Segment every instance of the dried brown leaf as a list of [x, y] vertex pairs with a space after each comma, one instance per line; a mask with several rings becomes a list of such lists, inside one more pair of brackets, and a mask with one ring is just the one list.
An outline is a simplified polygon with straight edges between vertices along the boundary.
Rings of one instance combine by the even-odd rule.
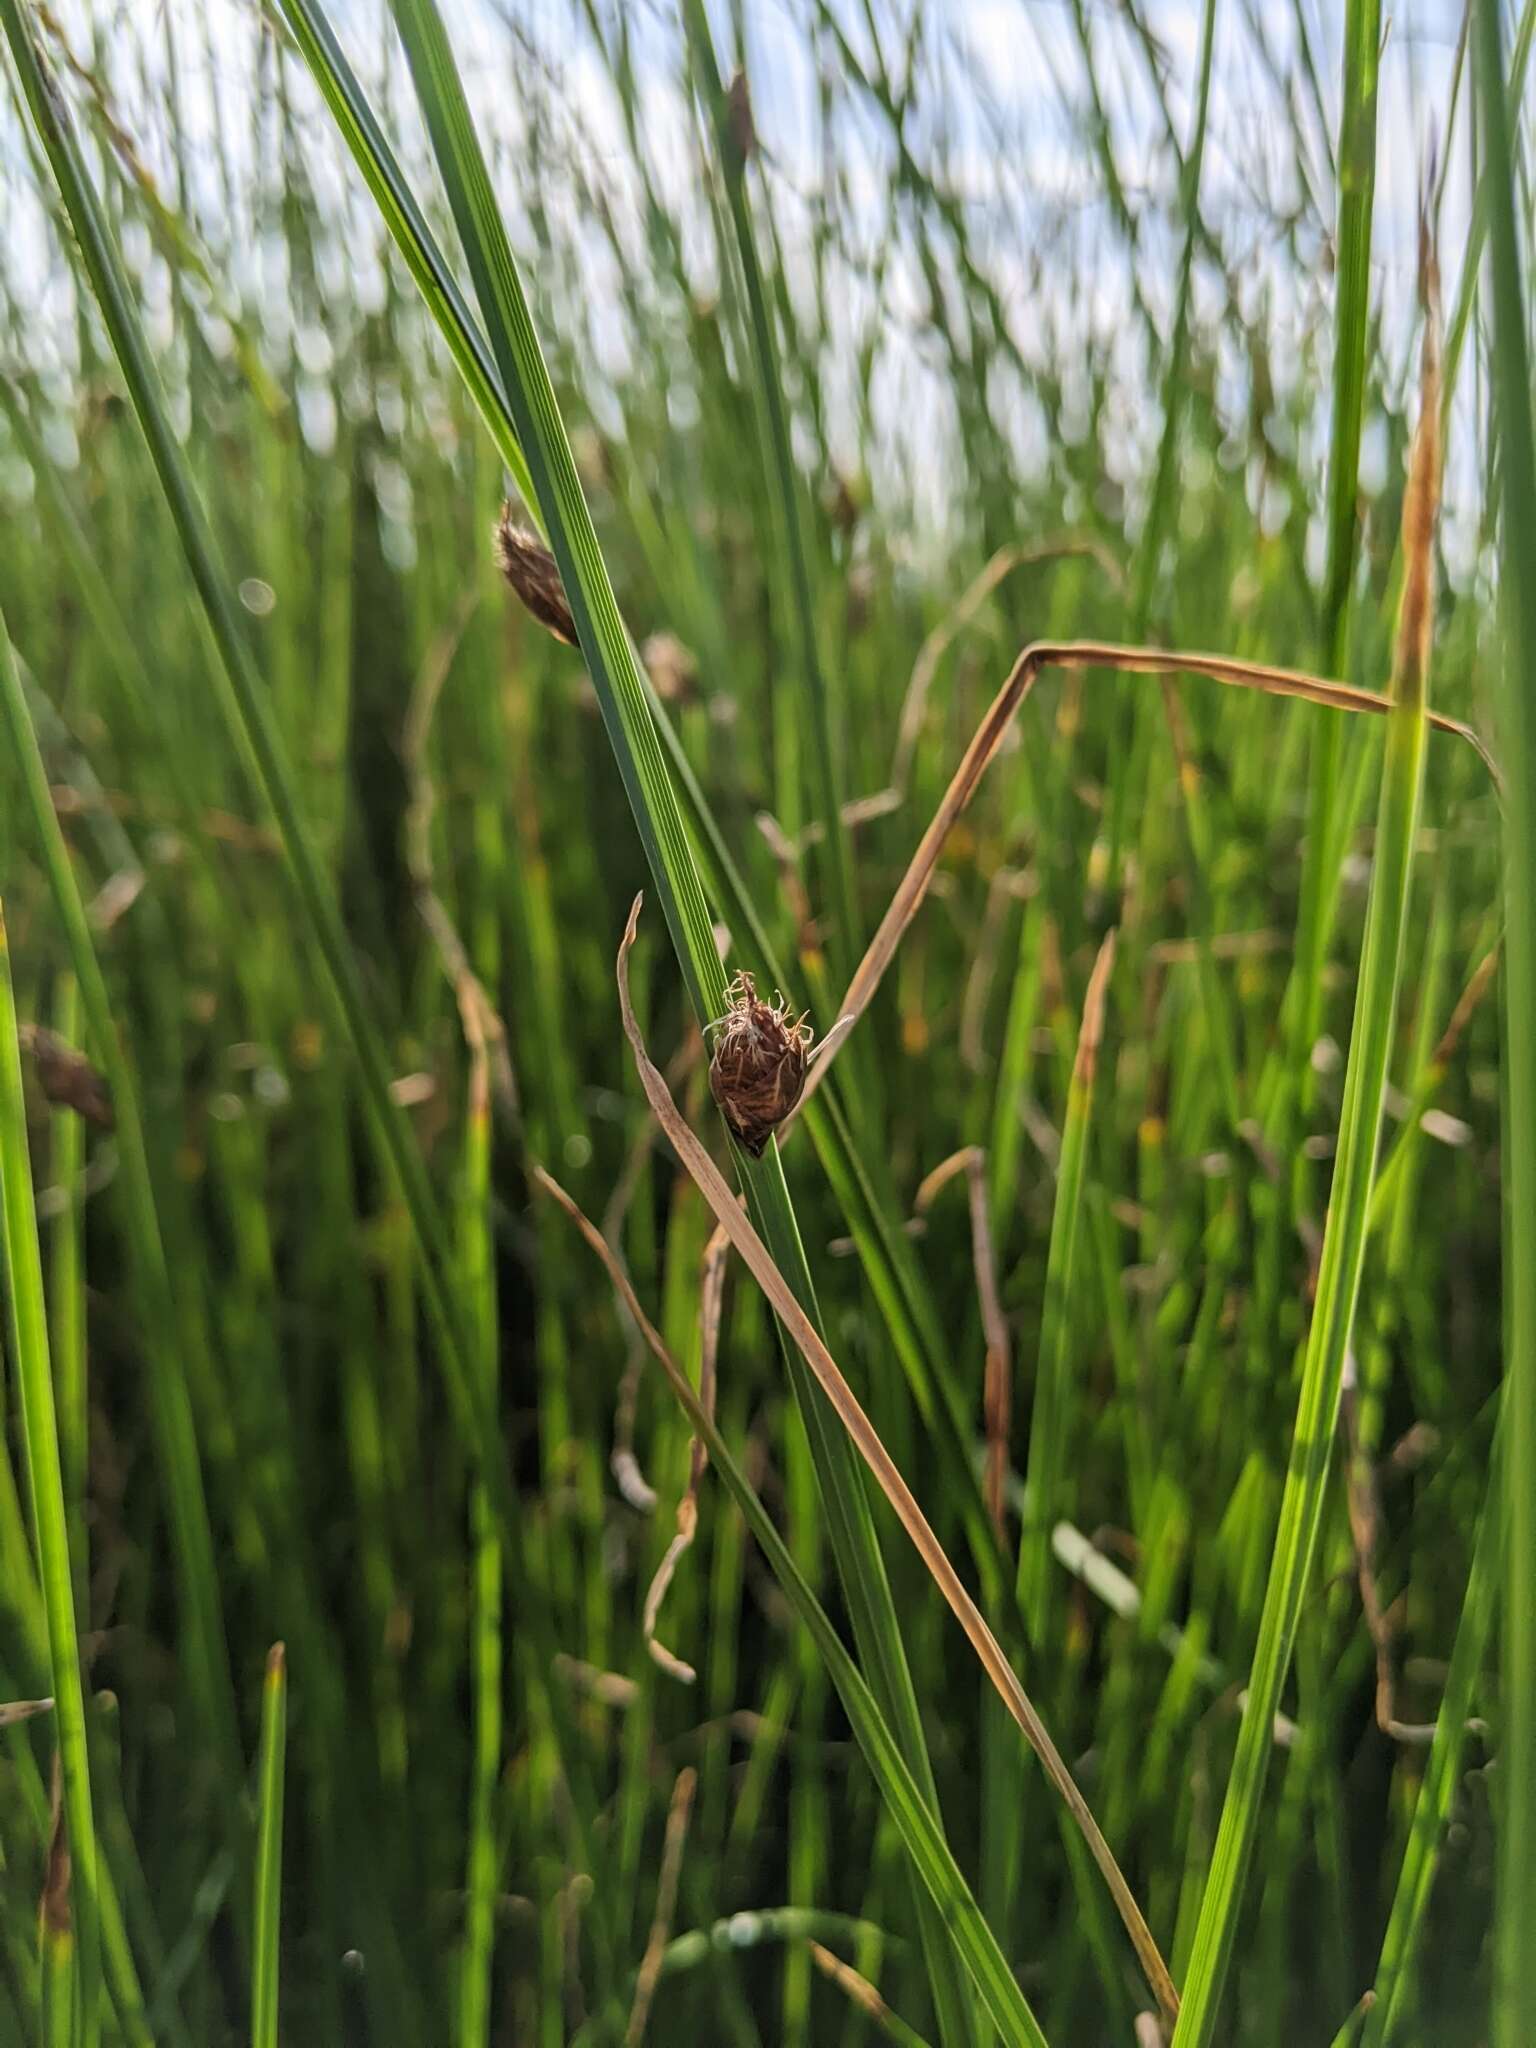
[[1170, 2014], [1177, 2013], [1177, 1995], [1156, 1943], [1090, 1810], [1040, 1718], [878, 1434], [715, 1163], [676, 1108], [662, 1074], [649, 1057], [629, 998], [628, 956], [635, 938], [642, 897], [636, 897], [618, 953], [617, 974], [622, 1020], [645, 1094], [667, 1137], [812, 1370], [835, 1413], [885, 1495], [948, 1605], [953, 1610], [988, 1676], [1037, 1755], [1080, 1829], [1115, 1901], [1159, 2005]]

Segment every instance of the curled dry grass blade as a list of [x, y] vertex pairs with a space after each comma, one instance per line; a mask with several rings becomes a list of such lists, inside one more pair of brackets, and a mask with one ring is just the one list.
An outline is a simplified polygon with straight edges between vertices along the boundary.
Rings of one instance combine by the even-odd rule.
[[624, 2039], [624, 2048], [640, 2048], [671, 1930], [683, 1854], [698, 1775], [692, 1767], [685, 1767], [676, 1778], [668, 1811], [654, 1913], [646, 1947], [637, 1976], [634, 1997]]
[[54, 1703], [51, 1697], [41, 1699], [0, 1703], [0, 1730], [12, 1726], [51, 1711]]
[[952, 607], [927, 635], [915, 659], [898, 717], [898, 728], [890, 775], [890, 788], [899, 797], [907, 794], [912, 764], [931, 688], [946, 651], [997, 588], [1018, 568], [1060, 558], [1081, 557], [1095, 561], [1116, 591], [1123, 587], [1123, 574], [1113, 555], [1095, 537], [1068, 535], [1034, 545], [1011, 544], [997, 550]]
[[1420, 245], [1425, 324], [1420, 381], [1420, 412], [1412, 449], [1402, 524], [1405, 575], [1399, 611], [1373, 870], [1335, 1167], [1291, 1453], [1245, 1707], [1193, 1943], [1175, 2048], [1207, 2048], [1214, 2035], [1261, 1817], [1274, 1716], [1289, 1667], [1323, 1516], [1331, 1453], [1362, 1270], [1389, 1054], [1393, 1038], [1425, 752], [1433, 587], [1433, 536], [1440, 492], [1438, 301], [1433, 257], [1426, 228]]
[[[694, 1436], [690, 1444], [690, 1465], [688, 1481], [676, 1513], [676, 1532], [651, 1582], [643, 1606], [642, 1627], [647, 1650], [659, 1667], [684, 1683], [693, 1683], [697, 1675], [693, 1667], [657, 1640], [656, 1625], [661, 1605], [681, 1559], [693, 1543], [697, 1526], [697, 1496], [708, 1454], [701, 1438]], [[718, 1351], [725, 1278], [730, 1240], [718, 1224], [705, 1247], [701, 1271], [699, 1397], [707, 1413], [714, 1415]]]
[[1172, 2020], [1179, 2009], [1171, 1978], [1137, 1904], [1082, 1795], [987, 1624], [971, 1598], [874, 1427], [706, 1150], [678, 1112], [662, 1075], [648, 1056], [629, 998], [627, 960], [636, 935], [641, 899], [637, 896], [619, 952], [618, 976], [622, 1019], [648, 1102], [675, 1150], [806, 1361], [843, 1428], [884, 1493], [936, 1585], [961, 1624], [992, 1684], [1043, 1764], [1049, 1778], [1076, 1821], [1111, 1892], [1161, 2010]]
[[848, 1714], [857, 1739], [915, 1869], [1005, 2043], [1046, 2048], [1044, 2036], [966, 1882], [874, 1696], [759, 1497], [689, 1381], [646, 1314], [611, 1246], [567, 1192], [536, 1162], [531, 1169], [535, 1184], [564, 1210], [600, 1261], [677, 1399], [707, 1447], [713, 1463], [802, 1622], [808, 1628]]
[[927, 2043], [890, 2008], [875, 1986], [862, 1974], [817, 1941], [808, 1942], [809, 1953], [816, 1966], [885, 2037], [895, 2041], [903, 2048], [927, 2048]]
[[[840, 1004], [838, 1014], [856, 1021], [867, 1007], [926, 894], [951, 827], [969, 803], [1012, 720], [1045, 669], [1083, 671], [1100, 668], [1162, 678], [1186, 674], [1271, 696], [1297, 698], [1331, 709], [1384, 716], [1393, 710], [1393, 698], [1298, 671], [1206, 653], [1163, 650], [1090, 640], [1032, 643], [1021, 652], [969, 745]], [[1473, 747], [1497, 786], [1499, 773], [1487, 746], [1468, 724], [1430, 710], [1426, 721], [1434, 729], [1455, 735]], [[802, 1098], [779, 1141], [825, 1080], [833, 1061], [830, 1054], [808, 1075]]]

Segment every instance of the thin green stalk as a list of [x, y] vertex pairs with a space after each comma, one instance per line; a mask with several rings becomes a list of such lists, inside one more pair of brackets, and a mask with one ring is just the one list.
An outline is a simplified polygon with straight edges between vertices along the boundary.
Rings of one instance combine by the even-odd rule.
[[467, 1370], [467, 1349], [454, 1303], [446, 1235], [419, 1149], [391, 1093], [391, 1069], [346, 936], [333, 888], [315, 856], [301, 816], [294, 777], [209, 527], [178, 444], [118, 252], [79, 153], [67, 109], [36, 45], [19, 0], [0, 0], [0, 12], [33, 119], [44, 144], [204, 611], [218, 657], [213, 671], [226, 724], [277, 826], [306, 925], [321, 963], [324, 985], [358, 1061], [365, 1101], [381, 1148], [397, 1176], [420, 1250], [426, 1301], [439, 1337], [439, 1359], [457, 1425], [484, 1471], [509, 1528], [516, 1520], [511, 1484], [495, 1419]]
[[[1375, 182], [1377, 77], [1380, 42], [1380, 0], [1349, 0], [1345, 16], [1341, 126], [1338, 154], [1337, 293], [1333, 331], [1332, 426], [1329, 466], [1328, 547], [1320, 625], [1321, 667], [1329, 676], [1347, 677], [1350, 607], [1359, 543], [1358, 473], [1369, 341], [1370, 260]], [[1345, 721], [1316, 721], [1293, 996], [1295, 1027], [1290, 1046], [1291, 1069], [1307, 1084], [1306, 1057], [1320, 1029], [1323, 995], [1323, 967], [1332, 928], [1340, 848], [1337, 843], [1338, 788]]]
[[282, 1853], [287, 1704], [285, 1647], [278, 1642], [268, 1654], [263, 1688], [260, 1741], [255, 1906], [252, 1952], [251, 2048], [278, 2048]]
[[[476, 1486], [471, 1497], [473, 1588], [471, 1666], [474, 1708], [466, 1879], [465, 1928], [460, 1970], [459, 2048], [486, 2048], [492, 2029], [491, 1989], [499, 1867], [495, 1799], [501, 1769], [503, 1653], [502, 1647], [503, 1549], [484, 1488]], [[483, 1050], [474, 1049], [466, 1143], [464, 1215], [464, 1287], [477, 1344], [477, 1364], [491, 1386], [497, 1373], [497, 1311], [491, 1218], [490, 1103]]]
[[1387, 1068], [1394, 1031], [1424, 760], [1432, 598], [1432, 540], [1438, 492], [1438, 403], [1433, 306], [1427, 313], [1420, 417], [1404, 514], [1404, 551], [1408, 566], [1400, 611], [1367, 918], [1334, 1172], [1292, 1447], [1246, 1701], [1189, 1964], [1174, 2048], [1208, 2048], [1215, 2032], [1259, 1827], [1273, 1743], [1274, 1717], [1291, 1660], [1322, 1521], [1345, 1362], [1360, 1285]]
[[[85, 1513], [88, 1455], [88, 1398], [83, 1233], [85, 1123], [78, 1115], [67, 1113], [52, 1119], [50, 1172], [60, 1205], [50, 1230], [49, 1289], [50, 1328], [56, 1381], [61, 1458], [80, 1613], [89, 1613], [85, 1595], [87, 1551]], [[73, 1047], [78, 1042], [80, 1015], [78, 982], [66, 971], [60, 975], [55, 997], [54, 1026], [64, 1043]]]
[[1508, 1467], [1504, 1536], [1502, 1815], [1500, 1845], [1494, 2038], [1504, 2048], [1536, 2039], [1536, 1830], [1529, 1821], [1536, 1804], [1536, 1349], [1536, 919], [1536, 581], [1530, 570], [1536, 539], [1536, 453], [1527, 298], [1515, 201], [1515, 136], [1509, 123], [1498, 0], [1477, 0], [1478, 78], [1490, 220], [1494, 323], [1492, 385], [1500, 444], [1503, 646], [1500, 668], [1501, 749], [1505, 778], [1503, 869], [1505, 928], [1504, 1187], [1507, 1310], [1504, 1394]]
[[[944, 1344], [925, 1279], [908, 1243], [871, 1180], [871, 1164], [853, 1145], [834, 1079], [805, 1106], [804, 1120], [837, 1196], [924, 1420], [933, 1430], [949, 1494], [959, 1505], [992, 1615], [1007, 1626], [1010, 1575], [990, 1531], [973, 1468], [960, 1440], [959, 1391], [944, 1367]], [[404, 195], [383, 216], [413, 275], [437, 280], [427, 299], [499, 453], [517, 479], [527, 475], [517, 423], [489, 346], [449, 276], [445, 263], [329, 27], [319, 0], [282, 0], [284, 13], [329, 105], [347, 111], [340, 128], [369, 187], [381, 182]], [[675, 727], [660, 705], [645, 670], [634, 664], [696, 856], [737, 942], [745, 964], [773, 986], [790, 986]], [[529, 482], [526, 507], [532, 520], [547, 534], [545, 516]]]
[[[1501, 1449], [1496, 1443], [1488, 1493], [1479, 1522], [1469, 1578], [1426, 1763], [1374, 1980], [1375, 2002], [1358, 2037], [1360, 2048], [1382, 2048], [1410, 2015], [1403, 2002], [1412, 1981], [1443, 1838], [1460, 1782], [1469, 1721], [1497, 1596], [1499, 1548], [1504, 1522]], [[1346, 2029], [1333, 2048], [1345, 2048]]]
[[[442, 21], [433, 0], [394, 0], [395, 13], [543, 520], [696, 1017], [702, 1026], [724, 1014], [726, 978], [683, 818], [662, 755], [631, 641], [624, 628], [577, 473], [520, 279]], [[900, 1741], [907, 1764], [936, 1810], [936, 1791], [894, 1605], [857, 1456], [793, 1346], [785, 1359], [815, 1457], [822, 1498], [861, 1653], [875, 1675], [875, 1691]], [[759, 1162], [738, 1157], [750, 1205], [778, 1265], [814, 1320], [818, 1320], [814, 1288], [777, 1152], [774, 1144]], [[944, 1931], [919, 1893], [925, 1951], [947, 2039], [961, 2040], [967, 1999]]]
[[[54, 1961], [62, 1972], [68, 1917], [73, 1919], [75, 2009], [82, 2048], [93, 2048], [98, 2039], [101, 1966], [96, 1837], [93, 1813], [84, 1694], [40, 1250], [38, 1241], [8, 937], [0, 906], [0, 1199], [3, 1203], [4, 1261], [10, 1346], [16, 1375], [40, 1581], [46, 1614], [55, 1726], [72, 1872], [65, 1926], [54, 1928]], [[0, 660], [4, 659], [3, 631], [0, 627]], [[44, 1931], [45, 1962], [51, 1937]]]
[[[899, 1741], [772, 1518], [695, 1389], [671, 1359], [631, 1293], [625, 1297], [672, 1392], [708, 1451], [710, 1464], [736, 1504], [774, 1574], [819, 1651], [889, 1812], [915, 1868], [1006, 2047], [1045, 2048], [1045, 2037], [949, 1849], [930, 1802], [905, 1761]], [[626, 1285], [600, 1235], [557, 1184], [541, 1174], [541, 1184], [561, 1204], [623, 1291]]]
[[4, 619], [0, 617], [0, 719], [22, 782], [28, 812], [43, 855], [58, 919], [68, 946], [92, 1049], [104, 1068], [114, 1109], [120, 1167], [121, 1213], [140, 1294], [143, 1338], [149, 1353], [147, 1377], [159, 1459], [168, 1493], [177, 1576], [192, 1686], [227, 1769], [235, 1769], [239, 1755], [234, 1699], [219, 1603], [214, 1553], [190, 1397], [178, 1335], [178, 1321], [150, 1172], [135, 1075], [119, 1039], [85, 907], [54, 807]]
[[780, 542], [788, 560], [791, 608], [798, 637], [801, 681], [811, 712], [817, 807], [825, 838], [839, 930], [828, 954], [844, 981], [862, 949], [848, 833], [842, 817], [841, 786], [830, 692], [819, 649], [810, 559], [778, 357], [747, 191], [747, 164], [754, 148], [744, 72], [729, 91], [721, 72], [703, 0], [688, 0], [687, 29], [696, 59], [695, 74], [715, 133], [749, 315], [750, 339]]
[[1063, 1492], [1071, 1401], [1070, 1311], [1083, 1211], [1083, 1195], [1103, 1012], [1114, 949], [1113, 934], [1105, 941], [1089, 983], [1068, 1091], [1046, 1268], [1045, 1296], [1029, 1435], [1025, 1510], [1016, 1565], [1019, 1599], [1037, 1656], [1048, 1642], [1053, 1572], [1050, 1537], [1057, 1521], [1073, 1511]]

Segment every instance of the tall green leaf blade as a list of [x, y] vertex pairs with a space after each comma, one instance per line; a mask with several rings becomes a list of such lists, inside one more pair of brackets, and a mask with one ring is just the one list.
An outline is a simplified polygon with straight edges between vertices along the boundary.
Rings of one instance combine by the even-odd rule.
[[1498, 0], [1477, 0], [1479, 98], [1490, 209], [1494, 406], [1500, 439], [1503, 647], [1499, 704], [1504, 775], [1505, 1037], [1505, 1118], [1504, 1181], [1507, 1351], [1503, 1400], [1507, 1465], [1504, 1538], [1502, 1811], [1494, 2038], [1504, 2048], [1536, 2039], [1536, 1829], [1529, 1818], [1536, 1807], [1536, 1229], [1536, 852], [1536, 580], [1530, 567], [1536, 543], [1536, 453], [1527, 291], [1516, 208], [1515, 137], [1509, 124]]

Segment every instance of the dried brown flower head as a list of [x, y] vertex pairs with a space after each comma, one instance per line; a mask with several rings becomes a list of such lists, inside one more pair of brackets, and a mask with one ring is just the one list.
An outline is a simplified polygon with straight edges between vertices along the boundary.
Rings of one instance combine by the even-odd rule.
[[498, 566], [525, 608], [556, 637], [570, 646], [578, 644], [575, 625], [555, 557], [536, 535], [518, 524], [509, 505], [504, 505], [494, 531]]
[[86, 1057], [48, 1028], [40, 1025], [22, 1024], [18, 1035], [22, 1048], [31, 1055], [43, 1095], [52, 1105], [71, 1109], [87, 1121], [104, 1130], [114, 1129], [115, 1119], [107, 1082]]
[[758, 997], [752, 975], [742, 969], [727, 990], [729, 1008], [719, 1023], [709, 1073], [711, 1090], [733, 1135], [753, 1157], [761, 1157], [770, 1136], [796, 1106], [803, 1088], [813, 1033], [803, 1015], [796, 1019], [782, 997], [773, 1006]]
[[746, 76], [744, 70], [738, 69], [731, 80], [726, 96], [726, 119], [731, 140], [743, 164], [757, 152], [758, 141]]

